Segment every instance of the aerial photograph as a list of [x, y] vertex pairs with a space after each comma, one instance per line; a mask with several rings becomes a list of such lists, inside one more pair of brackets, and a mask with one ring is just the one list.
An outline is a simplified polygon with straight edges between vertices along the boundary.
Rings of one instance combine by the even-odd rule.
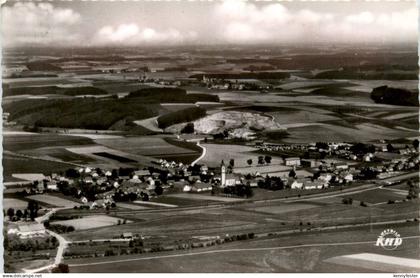
[[3, 210], [3, 272], [11, 273], [420, 273], [419, 127], [418, 10], [415, 1], [300, 1], [278, 2], [229, 0], [223, 1], [40, 1], [10, 0], [1, 6], [1, 31]]

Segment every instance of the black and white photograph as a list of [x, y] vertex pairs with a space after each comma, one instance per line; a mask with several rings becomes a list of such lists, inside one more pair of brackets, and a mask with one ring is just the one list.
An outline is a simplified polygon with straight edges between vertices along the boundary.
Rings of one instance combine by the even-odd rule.
[[420, 266], [418, 7], [416, 1], [299, 1], [216, 0], [212, 1], [85, 1], [9, 0], [1, 5], [2, 176], [3, 194], [3, 272], [42, 275], [48, 273], [139, 273], [164, 273], [298, 273], [307, 275], [323, 273], [353, 274], [366, 273], [418, 275]]

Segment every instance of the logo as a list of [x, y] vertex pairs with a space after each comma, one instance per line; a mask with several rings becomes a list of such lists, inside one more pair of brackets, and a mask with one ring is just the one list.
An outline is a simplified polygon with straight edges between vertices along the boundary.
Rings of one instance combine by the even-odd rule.
[[387, 250], [393, 250], [395, 249], [402, 244], [402, 239], [400, 235], [395, 230], [391, 229], [385, 229], [379, 236], [376, 242], [375, 246], [380, 246]]

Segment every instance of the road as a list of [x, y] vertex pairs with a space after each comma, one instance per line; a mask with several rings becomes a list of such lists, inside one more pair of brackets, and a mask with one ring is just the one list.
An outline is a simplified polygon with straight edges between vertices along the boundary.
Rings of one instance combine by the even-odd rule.
[[207, 152], [207, 149], [199, 143], [201, 142], [199, 141], [198, 140], [197, 145], [198, 147], [202, 148], [203, 151], [200, 157], [199, 157], [194, 161], [190, 164], [193, 166], [197, 163], [202, 159], [204, 158]]
[[[126, 259], [109, 261], [101, 262], [97, 262], [78, 264], [69, 264], [69, 267], [79, 267], [95, 265], [113, 264], [117, 263], [150, 260], [167, 258], [184, 257], [211, 254], [229, 253], [240, 252], [264, 251], [279, 250], [314, 247], [333, 246], [358, 245], [371, 244], [375, 244], [377, 241], [354, 241], [352, 242], [345, 242], [323, 243], [305, 244], [274, 247], [247, 248], [224, 249], [218, 250], [213, 250], [197, 252], [191, 252], [187, 253], [166, 255], [135, 258]], [[409, 237], [402, 237], [403, 240], [420, 238], [420, 236], [411, 236]]]
[[[58, 240], [59, 246], [58, 244], [56, 256], [53, 264], [50, 264], [39, 268], [33, 269], [21, 269], [26, 273], [35, 273], [48, 271], [50, 270], [62, 262], [64, 252], [70, 242], [69, 242], [63, 237], [59, 234], [47, 229], [46, 228], [46, 233], [54, 237]], [[36, 222], [41, 224], [46, 221], [55, 213], [60, 210], [67, 209], [71, 208], [69, 207], [63, 207], [59, 208], [54, 208], [44, 215], [35, 219]]]

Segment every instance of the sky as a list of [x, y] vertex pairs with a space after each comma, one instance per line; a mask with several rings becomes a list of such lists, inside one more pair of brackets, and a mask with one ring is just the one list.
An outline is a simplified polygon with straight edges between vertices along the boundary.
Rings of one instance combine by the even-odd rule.
[[356, 43], [417, 43], [418, 10], [415, 1], [367, 1], [355, 0], [346, 2], [270, 1], [245, 1], [237, 0], [197, 2], [184, 0], [169, 2], [139, 1], [78, 1], [38, 2], [10, 0], [1, 8], [2, 43], [4, 47], [29, 46], [129, 46], [163, 45], [232, 44], [269, 44]]

